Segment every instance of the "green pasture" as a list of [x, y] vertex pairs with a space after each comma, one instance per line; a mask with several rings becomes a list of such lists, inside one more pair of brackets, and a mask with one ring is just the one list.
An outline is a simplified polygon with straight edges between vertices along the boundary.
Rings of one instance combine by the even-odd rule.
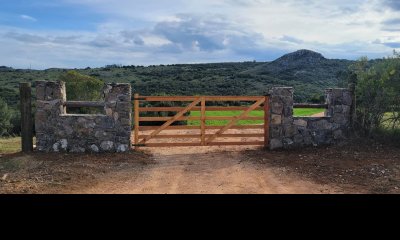
[[[295, 108], [294, 111], [294, 116], [310, 116], [324, 111], [324, 109], [319, 109], [299, 108]], [[207, 111], [205, 116], [227, 116], [227, 117], [240, 115], [243, 111]], [[229, 120], [206, 120], [206, 125], [210, 125], [211, 126], [216, 125], [216, 126], [228, 124]], [[236, 124], [241, 125], [262, 124], [264, 120], [241, 120]], [[264, 112], [257, 110], [259, 111], [254, 111], [250, 112], [249, 116], [256, 117], [260, 117], [264, 116]], [[200, 125], [200, 121], [198, 120], [189, 120], [187, 125], [192, 125], [196, 126]], [[201, 116], [200, 115], [200, 111], [191, 111], [189, 116], [197, 117]]]

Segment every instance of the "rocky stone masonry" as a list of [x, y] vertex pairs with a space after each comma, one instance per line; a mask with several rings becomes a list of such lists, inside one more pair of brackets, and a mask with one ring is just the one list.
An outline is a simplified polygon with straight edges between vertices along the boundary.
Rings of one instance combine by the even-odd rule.
[[130, 84], [106, 84], [103, 90], [105, 102], [104, 114], [67, 114], [66, 109], [63, 104], [66, 100], [66, 91], [64, 82], [37, 81], [36, 84], [36, 95], [37, 99], [36, 104], [37, 109], [35, 117], [36, 139], [37, 151], [54, 152], [73, 152], [77, 153], [88, 152], [125, 152], [130, 149], [131, 139], [131, 88]]
[[293, 88], [287, 87], [276, 87], [269, 90], [270, 98], [270, 149], [289, 148], [311, 145], [316, 146], [335, 143], [345, 139], [350, 126], [350, 108], [352, 104], [352, 97], [351, 92], [347, 89], [329, 89], [325, 90], [326, 100], [328, 107], [325, 113], [325, 117], [293, 117]]

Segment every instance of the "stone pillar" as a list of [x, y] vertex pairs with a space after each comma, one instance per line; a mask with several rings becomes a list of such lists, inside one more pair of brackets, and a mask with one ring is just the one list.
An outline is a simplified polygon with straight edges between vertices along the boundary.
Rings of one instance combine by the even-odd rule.
[[115, 142], [116, 152], [124, 152], [130, 150], [131, 138], [132, 109], [131, 96], [131, 84], [107, 84], [104, 90], [105, 107], [105, 111], [106, 115], [113, 118], [115, 122], [114, 127], [116, 132]]
[[54, 141], [55, 141], [54, 136], [58, 122], [57, 120], [60, 114], [66, 114], [66, 110], [62, 103], [66, 100], [66, 91], [64, 82], [37, 81], [36, 84], [36, 107], [35, 120], [36, 142], [37, 150], [42, 151], [49, 151]]
[[37, 143], [37, 151], [44, 151], [81, 153], [86, 152], [124, 152], [129, 151], [130, 147], [131, 123], [131, 86], [128, 84], [106, 84], [103, 90], [105, 100], [104, 114], [67, 114], [63, 103], [66, 99], [65, 83], [61, 82], [46, 82], [40, 81], [36, 83], [37, 107], [35, 118]]
[[328, 106], [324, 117], [293, 117], [293, 89], [285, 87], [275, 87], [270, 90], [270, 117], [270, 149], [289, 148], [305, 146], [311, 145], [316, 146], [329, 144], [341, 141], [346, 137], [350, 124], [350, 110], [352, 103], [351, 92], [347, 89], [328, 89], [325, 91], [326, 95], [326, 103]]
[[271, 150], [280, 148], [288, 146], [293, 144], [293, 141], [291, 139], [297, 132], [296, 126], [293, 123], [293, 88], [289, 87], [274, 87], [269, 91], [270, 97], [270, 117], [271, 115], [270, 124], [270, 143], [269, 147]]
[[328, 106], [326, 116], [331, 117], [331, 122], [333, 125], [333, 137], [335, 140], [339, 140], [343, 138], [347, 133], [349, 129], [350, 125], [351, 110], [352, 102], [352, 95], [350, 89], [340, 88], [333, 89], [326, 89], [325, 93], [326, 95], [326, 103]]

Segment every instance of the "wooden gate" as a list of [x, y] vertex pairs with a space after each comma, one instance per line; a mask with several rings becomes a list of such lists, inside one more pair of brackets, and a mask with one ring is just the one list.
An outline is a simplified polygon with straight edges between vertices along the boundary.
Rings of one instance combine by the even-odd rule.
[[[134, 144], [135, 148], [142, 147], [161, 147], [184, 146], [206, 146], [229, 145], [259, 145], [268, 146], [269, 126], [269, 96], [139, 96], [139, 94], [134, 94]], [[179, 102], [188, 102], [187, 106], [173, 107], [161, 107], [145, 106], [144, 102], [162, 102], [166, 103]], [[175, 116], [161, 117], [153, 117], [139, 116], [143, 112], [175, 112]], [[238, 115], [232, 116], [207, 116], [206, 113], [211, 111], [240, 111]], [[189, 129], [196, 129], [201, 132], [198, 134], [185, 133], [181, 134], [159, 134], [163, 131], [172, 130], [187, 130]], [[263, 140], [253, 141], [216, 141], [217, 138], [258, 138]], [[220, 126], [215, 126], [207, 125], [207, 120], [228, 120], [227, 124]], [[200, 122], [199, 126], [187, 125], [172, 125], [179, 121], [189, 121], [196, 120]], [[237, 106], [209, 106], [213, 102], [235, 102]], [[154, 139], [169, 139], [182, 139], [186, 142], [148, 142]], [[257, 120], [262, 124], [250, 124], [240, 125], [236, 124], [241, 120]], [[264, 116], [248, 116], [253, 110], [260, 110], [264, 112]], [[241, 129], [240, 133], [226, 134], [225, 132], [230, 129]], [[260, 129], [260, 132], [254, 133], [246, 133], [246, 129]], [[200, 116], [187, 116], [191, 111], [197, 111]], [[156, 122], [165, 122], [161, 125], [156, 125], [148, 126]], [[198, 141], [192, 142], [187, 142], [187, 139], [198, 139]], [[149, 131], [153, 131], [148, 134], [139, 134], [143, 131]], [[147, 122], [146, 126], [141, 126], [140, 122]]]

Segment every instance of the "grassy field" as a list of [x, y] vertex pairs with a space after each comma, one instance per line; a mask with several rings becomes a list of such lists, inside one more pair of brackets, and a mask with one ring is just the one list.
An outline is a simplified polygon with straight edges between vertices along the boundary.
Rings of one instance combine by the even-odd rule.
[[[391, 113], [387, 112], [387, 114], [386, 112], [383, 118], [384, 122], [382, 123], [382, 127], [384, 128], [388, 128], [392, 129], [393, 128], [393, 124], [389, 121], [386, 120], [392, 117], [393, 117], [393, 113]], [[400, 123], [397, 123], [394, 127], [394, 129], [399, 129], [400, 131]]]
[[294, 115], [295, 117], [306, 116], [310, 116], [315, 114], [320, 113], [325, 111], [325, 109], [321, 109], [305, 108], [294, 108]]
[[19, 137], [12, 137], [8, 138], [0, 138], [0, 154], [13, 153], [15, 153], [21, 151], [21, 138]]
[[[310, 116], [314, 114], [319, 113], [324, 111], [324, 109], [317, 109], [299, 108], [295, 108], [294, 111], [294, 116]], [[206, 111], [206, 116], [235, 116], [239, 115], [244, 111], [208, 111], [207, 113]], [[240, 120], [237, 125], [263, 124], [263, 120]], [[217, 126], [226, 124], [230, 121], [226, 120], [206, 120], [206, 125], [217, 125]], [[259, 117], [264, 115], [264, 111], [252, 111], [248, 116]], [[189, 122], [188, 120], [188, 125], [193, 125], [197, 126], [201, 124], [199, 120], [190, 120]], [[197, 117], [201, 116], [200, 115], [200, 111], [191, 111], [190, 116]]]
[[[0, 138], [0, 154], [6, 154], [20, 152], [21, 150], [21, 137], [8, 137], [6, 138]], [[36, 143], [36, 139], [34, 136], [33, 141], [34, 146]]]

